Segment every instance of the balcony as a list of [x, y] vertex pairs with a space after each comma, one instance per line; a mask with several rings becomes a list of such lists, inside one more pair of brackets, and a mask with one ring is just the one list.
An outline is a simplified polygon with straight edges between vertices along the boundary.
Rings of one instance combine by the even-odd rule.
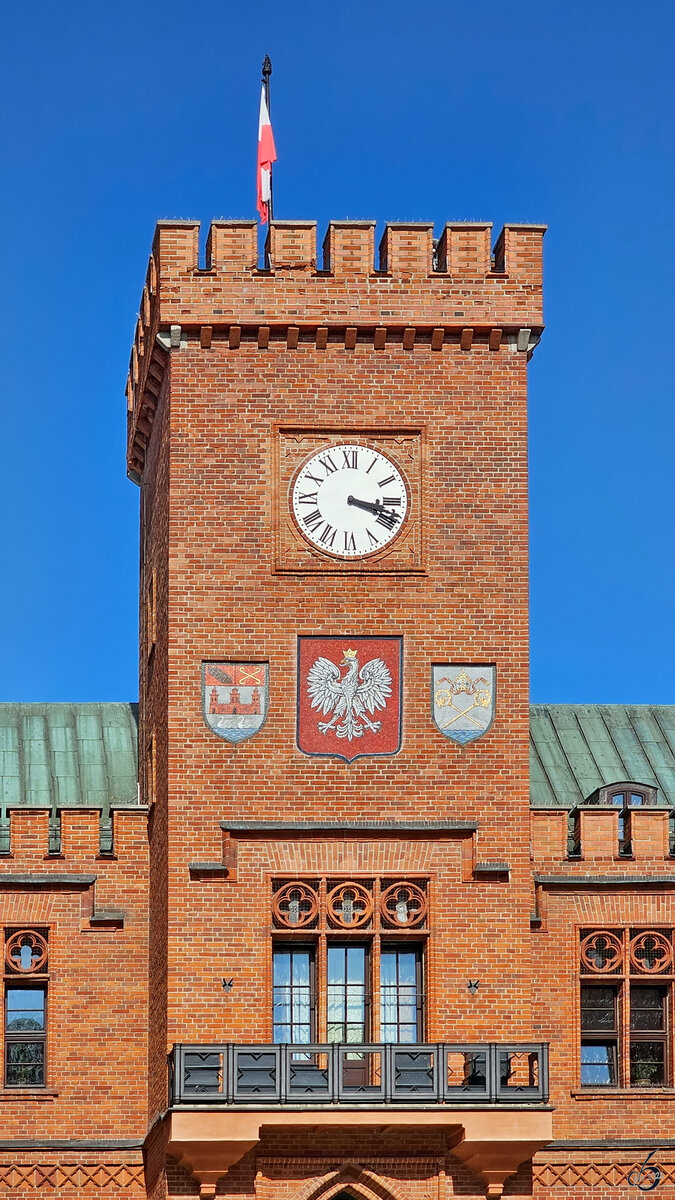
[[171, 1105], [302, 1106], [312, 1107], [330, 1105], [353, 1106], [545, 1104], [548, 1098], [547, 1047], [541, 1044], [310, 1044], [300, 1048], [296, 1045], [176, 1045], [171, 1058]]
[[306, 1129], [309, 1137], [329, 1136], [332, 1127], [389, 1128], [439, 1128], [452, 1135], [453, 1154], [483, 1180], [489, 1197], [501, 1197], [504, 1181], [552, 1137], [548, 1092], [548, 1047], [539, 1043], [313, 1044], [275, 1045], [232, 1044], [176, 1045], [170, 1057], [170, 1107], [168, 1115], [168, 1152], [184, 1164], [199, 1182], [201, 1200], [214, 1198], [218, 1179], [258, 1143], [266, 1128]]

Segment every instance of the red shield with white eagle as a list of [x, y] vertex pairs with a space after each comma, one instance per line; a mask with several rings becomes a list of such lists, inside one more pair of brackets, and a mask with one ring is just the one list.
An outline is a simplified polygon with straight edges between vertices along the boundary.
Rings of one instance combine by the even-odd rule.
[[402, 637], [344, 637], [300, 636], [298, 642], [297, 745], [304, 754], [339, 757], [349, 762], [366, 755], [390, 755], [398, 752], [401, 744], [402, 706]]

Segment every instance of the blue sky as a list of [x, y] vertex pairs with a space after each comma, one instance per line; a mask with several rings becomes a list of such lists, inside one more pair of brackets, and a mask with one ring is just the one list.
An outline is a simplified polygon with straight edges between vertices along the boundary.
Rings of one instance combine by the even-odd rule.
[[530, 367], [532, 581], [532, 700], [674, 703], [673, 437], [672, 333], [674, 325], [672, 253], [675, 4], [650, 0], [640, 9], [624, 0], [455, 3], [352, 2], [330, 8], [308, 3], [230, 3], [66, 0], [61, 6], [38, 1], [5, 9], [0, 64], [2, 107], [0, 205], [4, 268], [1, 304], [2, 550], [0, 700], [131, 699], [136, 697], [138, 490], [124, 478], [124, 377], [154, 224], [158, 217], [253, 217], [255, 145], [261, 59], [273, 58], [273, 121], [279, 158], [274, 184], [278, 217], [403, 220], [483, 219], [546, 222], [546, 333]]

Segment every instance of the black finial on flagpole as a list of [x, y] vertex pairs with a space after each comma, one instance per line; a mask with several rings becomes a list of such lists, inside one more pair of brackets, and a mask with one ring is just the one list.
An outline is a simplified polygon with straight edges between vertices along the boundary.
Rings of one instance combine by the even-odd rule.
[[262, 82], [266, 89], [267, 98], [269, 95], [269, 78], [272, 72], [272, 66], [271, 61], [268, 55], [265, 55], [262, 66]]

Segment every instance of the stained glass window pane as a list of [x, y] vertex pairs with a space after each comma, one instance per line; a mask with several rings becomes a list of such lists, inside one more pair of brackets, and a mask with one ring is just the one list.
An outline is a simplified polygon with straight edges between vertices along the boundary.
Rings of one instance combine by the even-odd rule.
[[632, 1031], [661, 1031], [665, 1029], [665, 989], [660, 987], [634, 986], [631, 989], [631, 1002], [630, 1025]]
[[36, 1031], [44, 1031], [44, 1020], [42, 1014], [29, 1011], [19, 1011], [12, 1014], [8, 1014], [6, 1026], [7, 1032]]
[[27, 1087], [44, 1085], [44, 1042], [8, 1042], [6, 1048], [6, 1077], [8, 1086], [22, 1086]]
[[615, 1031], [616, 1026], [616, 990], [612, 987], [600, 987], [582, 986], [581, 991], [581, 1029], [588, 1032], [599, 1030]]

